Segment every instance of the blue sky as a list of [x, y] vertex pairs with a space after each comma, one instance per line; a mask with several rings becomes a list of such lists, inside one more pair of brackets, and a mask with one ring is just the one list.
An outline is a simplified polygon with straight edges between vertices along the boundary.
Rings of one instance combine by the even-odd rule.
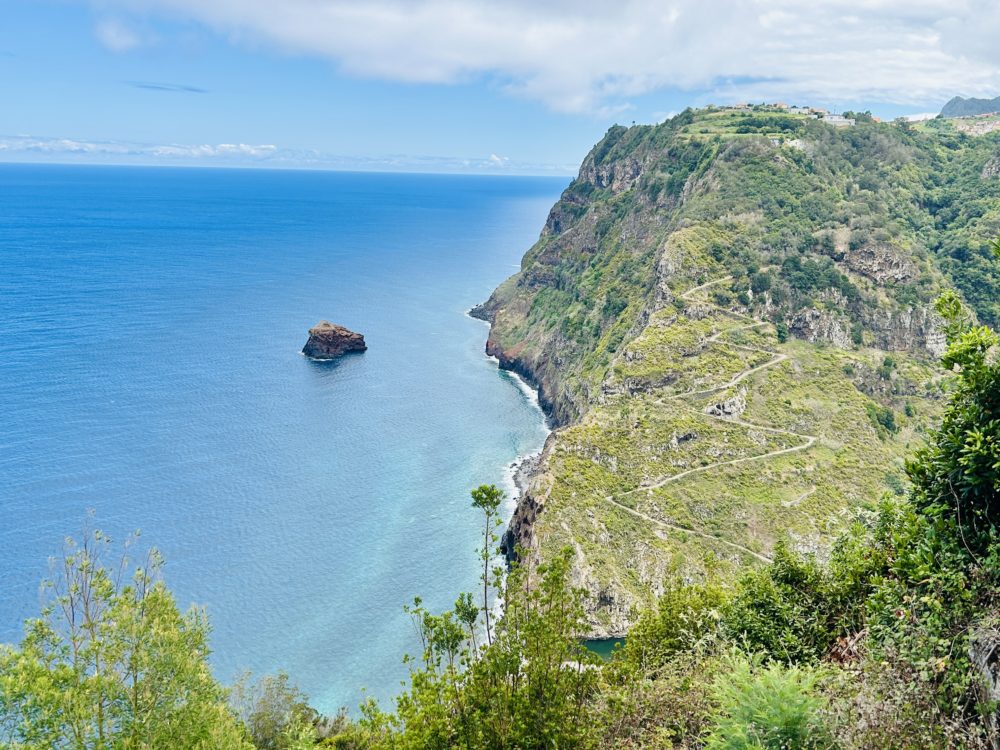
[[505, 0], [133, 0], [0, 2], [0, 160], [184, 164], [569, 174], [611, 123], [656, 122], [688, 105], [777, 99], [840, 108], [867, 108], [884, 116], [935, 111], [953, 94], [992, 96], [1000, 93], [995, 37], [1000, 27], [1000, 10], [980, 2], [869, 2], [766, 0], [720, 3], [692, 0], [622, 0], [614, 4], [584, 0]]

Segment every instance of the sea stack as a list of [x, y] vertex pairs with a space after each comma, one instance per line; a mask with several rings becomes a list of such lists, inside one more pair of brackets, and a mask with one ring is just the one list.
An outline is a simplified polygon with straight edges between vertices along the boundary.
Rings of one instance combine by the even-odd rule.
[[313, 359], [330, 360], [351, 352], [361, 352], [367, 349], [363, 335], [349, 330], [341, 326], [323, 320], [309, 330], [309, 338], [301, 353]]

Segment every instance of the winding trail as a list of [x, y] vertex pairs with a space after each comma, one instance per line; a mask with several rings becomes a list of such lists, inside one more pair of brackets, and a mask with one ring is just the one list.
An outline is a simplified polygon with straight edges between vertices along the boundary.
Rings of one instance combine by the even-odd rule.
[[[664, 477], [650, 484], [643, 484], [629, 491], [604, 497], [604, 501], [621, 510], [650, 523], [675, 531], [694, 535], [732, 548], [766, 563], [773, 562], [771, 558], [741, 545], [704, 532], [663, 521], [619, 502], [616, 498], [621, 498], [640, 492], [648, 492], [684, 478], [691, 475], [720, 467], [758, 461], [809, 449], [819, 440], [817, 436], [751, 423], [740, 419], [723, 416], [685, 406], [689, 410], [707, 417], [757, 430], [795, 437], [804, 440], [802, 444], [756, 455], [721, 461], [697, 467]], [[726, 342], [727, 347], [771, 355], [771, 360], [744, 370], [727, 382], [713, 387], [674, 394], [653, 402], [660, 405], [692, 397], [704, 397], [730, 389], [758, 372], [774, 366], [788, 359], [788, 354], [764, 349]], [[718, 331], [704, 340], [705, 344], [718, 342], [723, 335], [767, 325], [768, 321], [758, 321], [753, 323], [735, 326]], [[693, 287], [680, 295], [681, 299], [690, 300], [693, 295], [709, 287], [731, 280], [731, 275]], [[818, 489], [814, 487], [794, 501], [781, 503], [785, 508], [793, 507]]]
[[786, 501], [782, 503], [783, 507], [789, 508], [796, 506], [808, 497], [815, 493], [818, 489], [818, 487], [814, 486], [794, 500], [790, 501]]
[[690, 289], [680, 295], [681, 299], [689, 300], [692, 295], [706, 288], [731, 280], [733, 276], [728, 276], [710, 281], [697, 286]]
[[697, 536], [704, 539], [719, 543], [751, 556], [765, 563], [771, 563], [772, 559], [736, 543], [693, 529], [669, 523], [648, 515], [615, 501], [612, 497], [605, 497], [606, 502], [636, 517], [646, 521], [677, 532], [681, 532]]

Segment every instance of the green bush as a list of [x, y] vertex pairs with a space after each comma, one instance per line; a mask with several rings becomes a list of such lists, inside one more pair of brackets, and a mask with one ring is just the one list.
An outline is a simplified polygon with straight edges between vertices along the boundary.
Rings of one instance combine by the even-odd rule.
[[899, 429], [896, 423], [894, 411], [890, 408], [869, 402], [865, 406], [867, 414], [871, 423], [881, 437], [885, 438], [890, 434], [895, 434]]
[[833, 639], [829, 619], [831, 614], [827, 602], [827, 582], [823, 568], [813, 559], [796, 555], [782, 541], [775, 547], [773, 564], [749, 572], [740, 578], [731, 597], [722, 608], [722, 621], [725, 632], [732, 641], [744, 644], [750, 650], [781, 661], [808, 662], [819, 659], [825, 653]]
[[643, 613], [636, 624], [630, 629], [621, 658], [632, 668], [645, 675], [653, 674], [679, 652], [693, 650], [705, 639], [716, 632], [720, 618], [720, 610], [726, 597], [722, 588], [714, 584], [689, 585], [671, 583], [664, 594], [658, 599], [656, 607]]
[[208, 662], [208, 623], [203, 611], [192, 609], [182, 615], [171, 593], [158, 578], [160, 559], [153, 551], [136, 567], [125, 557], [107, 562], [110, 540], [100, 532], [86, 534], [79, 546], [70, 539], [56, 578], [48, 589], [51, 599], [40, 618], [26, 622], [26, 634], [19, 647], [0, 645], [0, 747], [36, 750], [63, 748], [180, 748], [232, 750], [253, 750], [242, 727], [226, 702], [226, 690], [214, 680]]
[[735, 656], [728, 670], [715, 680], [714, 693], [718, 706], [707, 736], [705, 746], [709, 750], [809, 750], [830, 748], [830, 734], [822, 720], [826, 702], [817, 695], [818, 676], [814, 671], [797, 667], [786, 667], [773, 663], [765, 667], [758, 660]]
[[996, 529], [1000, 526], [1000, 365], [990, 352], [1000, 341], [996, 333], [984, 326], [973, 326], [954, 292], [949, 292], [938, 301], [937, 310], [945, 320], [949, 344], [942, 361], [946, 368], [958, 371], [957, 388], [944, 415], [941, 427], [933, 436], [928, 446], [918, 451], [906, 467], [914, 486], [913, 500], [918, 509], [933, 519], [938, 519], [956, 528], [971, 554], [984, 554], [997, 539]]

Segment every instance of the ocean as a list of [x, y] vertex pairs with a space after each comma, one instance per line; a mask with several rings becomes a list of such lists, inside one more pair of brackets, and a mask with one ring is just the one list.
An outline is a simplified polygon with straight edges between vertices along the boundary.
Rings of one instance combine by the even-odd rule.
[[[483, 483], [509, 484], [510, 466], [518, 457], [539, 450], [548, 431], [532, 394], [483, 354], [487, 326], [465, 314], [511, 273], [535, 238], [566, 179], [240, 170], [0, 165], [0, 643], [19, 640], [23, 620], [39, 612], [41, 582], [67, 536], [100, 527], [119, 544], [135, 529], [166, 558], [162, 575], [182, 606], [205, 606], [212, 625], [212, 663], [219, 679], [285, 670], [321, 712], [356, 706], [365, 695], [389, 702], [407, 673], [401, 657], [420, 650], [403, 606], [419, 595], [431, 609], [449, 608], [461, 591], [476, 591], [479, 518], [470, 506], [469, 489]], [[369, 350], [329, 364], [301, 356], [309, 327], [325, 318], [365, 334]]]

